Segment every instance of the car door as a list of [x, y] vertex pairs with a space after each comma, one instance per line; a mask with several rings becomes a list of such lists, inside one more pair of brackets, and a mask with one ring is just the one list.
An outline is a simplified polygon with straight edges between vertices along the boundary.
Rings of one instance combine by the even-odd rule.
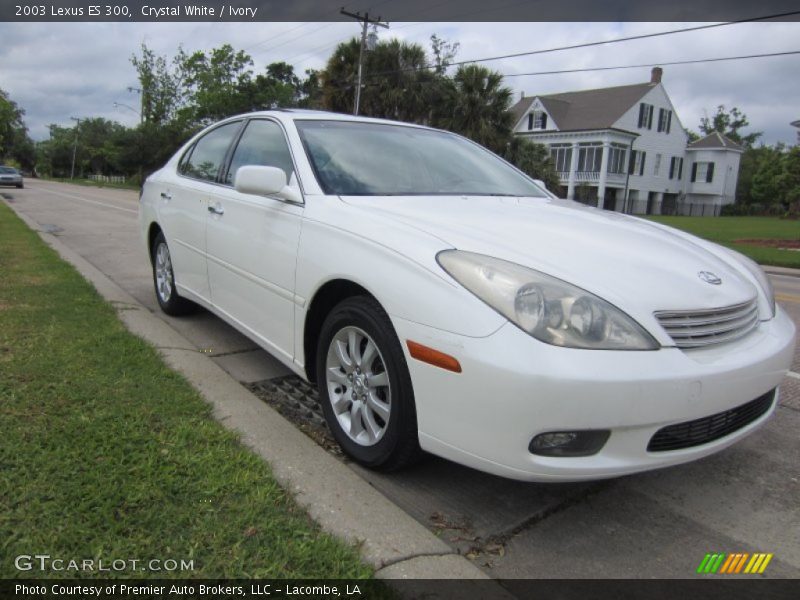
[[297, 185], [292, 157], [282, 126], [272, 119], [252, 119], [247, 124], [231, 156], [229, 165], [208, 207], [207, 224], [207, 252], [210, 289], [213, 304], [256, 336], [266, 345], [290, 360], [293, 356], [294, 297], [296, 257], [302, 224], [303, 206], [274, 197], [265, 197], [239, 193], [233, 187], [236, 170], [245, 165], [273, 166], [283, 169], [290, 184]]
[[212, 130], [199, 139], [187, 151], [179, 162], [177, 171], [161, 189], [158, 208], [159, 219], [169, 244], [176, 285], [182, 291], [187, 291], [208, 302], [210, 297], [206, 259], [206, 228], [209, 196], [215, 187], [230, 146], [244, 122], [240, 120], [224, 124]]

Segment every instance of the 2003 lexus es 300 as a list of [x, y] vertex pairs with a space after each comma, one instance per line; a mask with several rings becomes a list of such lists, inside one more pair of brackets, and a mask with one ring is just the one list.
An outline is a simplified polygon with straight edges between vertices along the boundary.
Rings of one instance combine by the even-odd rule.
[[792, 361], [795, 325], [775, 303], [770, 283], [756, 263], [728, 249], [654, 223], [553, 198], [527, 176], [483, 148], [454, 134], [417, 126], [310, 111], [284, 110], [236, 116], [211, 126], [193, 138], [144, 184], [140, 213], [143, 238], [151, 259], [158, 302], [167, 314], [180, 314], [193, 303], [206, 307], [260, 344], [297, 374], [317, 384], [327, 424], [344, 451], [362, 465], [390, 470], [410, 463], [424, 450], [484, 471], [522, 480], [576, 480], [614, 476], [693, 460], [727, 447], [760, 426], [776, 409], [778, 386]]

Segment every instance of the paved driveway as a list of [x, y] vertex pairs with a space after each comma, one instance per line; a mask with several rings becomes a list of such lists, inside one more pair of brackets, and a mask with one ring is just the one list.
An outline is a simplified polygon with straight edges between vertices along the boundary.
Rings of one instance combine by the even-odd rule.
[[[586, 577], [691, 578], [706, 552], [774, 552], [765, 576], [800, 578], [800, 437], [800, 374], [786, 379], [776, 418], [742, 443], [719, 454], [685, 466], [593, 484], [526, 484], [486, 475], [434, 458], [414, 469], [387, 477], [351, 467], [407, 512], [456, 547], [494, 578]], [[106, 274], [141, 303], [177, 330], [240, 382], [285, 397], [287, 405], [298, 407], [297, 416], [308, 419], [310, 433], [315, 436], [313, 394], [269, 355], [215, 317], [205, 312], [175, 320], [158, 312], [152, 289], [148, 260], [139, 241], [136, 193], [28, 180], [26, 189], [0, 191], [14, 206]], [[773, 277], [780, 301], [800, 326], [800, 278]], [[800, 373], [800, 353], [796, 354], [793, 370]]]

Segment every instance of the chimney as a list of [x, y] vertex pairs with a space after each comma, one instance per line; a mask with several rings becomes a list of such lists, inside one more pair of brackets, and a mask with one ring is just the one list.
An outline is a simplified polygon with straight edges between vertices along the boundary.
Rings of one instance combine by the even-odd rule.
[[663, 73], [663, 69], [660, 67], [654, 67], [651, 71], [651, 84], [657, 84], [661, 83]]

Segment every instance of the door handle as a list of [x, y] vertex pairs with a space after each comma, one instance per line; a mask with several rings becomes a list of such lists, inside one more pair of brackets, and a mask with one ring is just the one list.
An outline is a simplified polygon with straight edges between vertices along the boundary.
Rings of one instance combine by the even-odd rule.
[[161, 192], [160, 194], [161, 198], [168, 201], [172, 199], [172, 194], [168, 192]]
[[208, 206], [208, 211], [211, 213], [218, 215], [222, 215], [224, 214], [224, 210], [222, 206], [218, 203], [216, 205], [212, 205]]

